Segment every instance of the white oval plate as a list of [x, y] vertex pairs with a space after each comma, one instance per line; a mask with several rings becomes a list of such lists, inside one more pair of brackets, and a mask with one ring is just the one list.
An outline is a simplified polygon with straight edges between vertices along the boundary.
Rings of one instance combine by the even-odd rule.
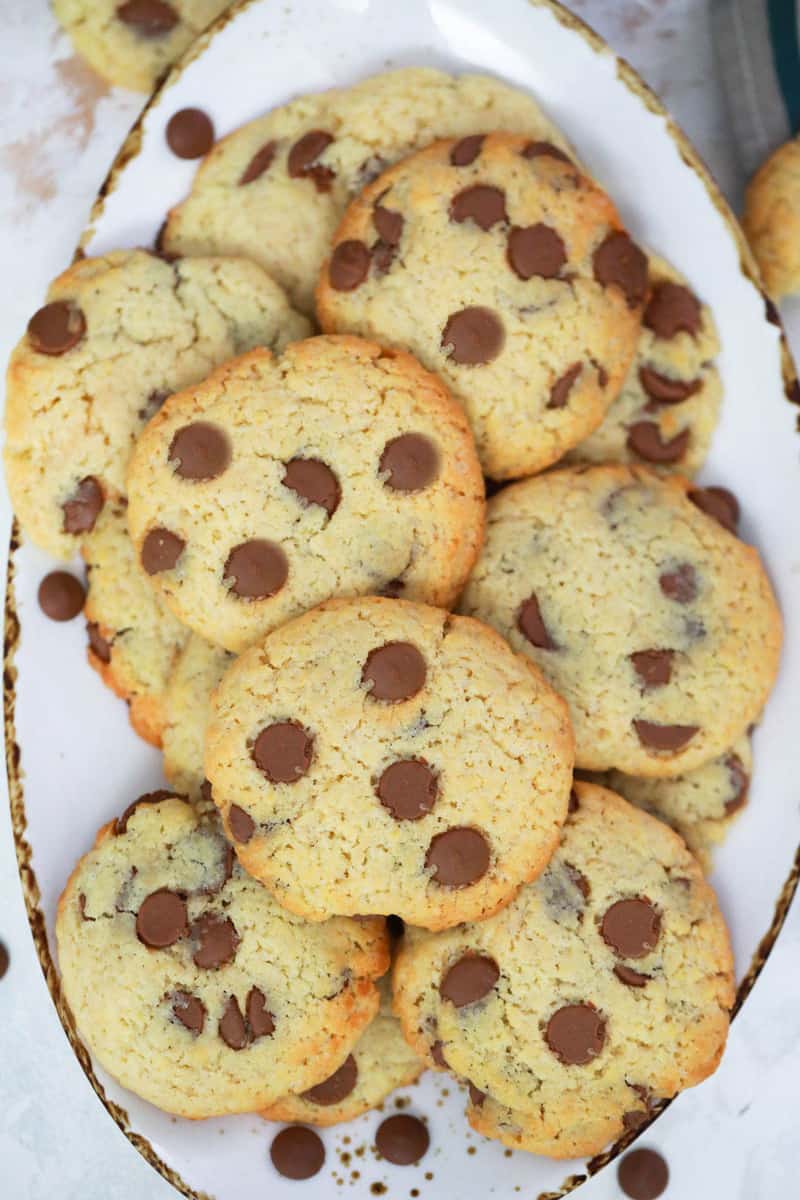
[[[404, 0], [249, 0], [205, 35], [157, 93], [123, 148], [95, 207], [84, 245], [88, 254], [152, 242], [166, 212], [188, 189], [195, 168], [167, 152], [164, 128], [174, 110], [195, 105], [211, 113], [218, 135], [301, 92], [352, 82], [389, 66], [420, 64], [492, 72], [534, 93], [613, 195], [638, 238], [674, 262], [713, 308], [724, 346], [720, 361], [726, 392], [724, 411], [704, 477], [732, 488], [744, 501], [743, 536], [761, 546], [789, 621], [782, 677], [755, 740], [756, 769], [751, 802], [716, 861], [715, 883], [732, 929], [742, 1003], [773, 943], [797, 880], [793, 857], [800, 833], [800, 813], [790, 790], [797, 744], [789, 679], [800, 673], [800, 560], [795, 515], [800, 509], [794, 410], [784, 397], [779, 330], [768, 322], [749, 256], [731, 215], [692, 149], [636, 75], [576, 19], [550, 0]], [[125, 714], [86, 665], [83, 628], [51, 624], [37, 610], [36, 586], [52, 564], [33, 547], [12, 545], [6, 624], [5, 696], [12, 812], [23, 886], [41, 963], [70, 1041], [108, 1110], [145, 1156], [186, 1195], [209, 1194], [218, 1200], [381, 1195], [441, 1198], [557, 1194], [579, 1183], [613, 1157], [614, 1149], [591, 1163], [559, 1163], [508, 1151], [471, 1133], [463, 1120], [463, 1095], [452, 1081], [431, 1077], [403, 1093], [431, 1125], [431, 1150], [418, 1167], [390, 1168], [370, 1148], [380, 1115], [372, 1112], [346, 1128], [324, 1132], [328, 1163], [321, 1174], [304, 1185], [287, 1183], [274, 1172], [267, 1153], [272, 1130], [254, 1116], [194, 1123], [168, 1117], [125, 1091], [89, 1061], [61, 1000], [50, 951], [56, 901], [74, 861], [90, 846], [96, 829], [140, 793], [160, 785], [159, 756], [131, 733]]]

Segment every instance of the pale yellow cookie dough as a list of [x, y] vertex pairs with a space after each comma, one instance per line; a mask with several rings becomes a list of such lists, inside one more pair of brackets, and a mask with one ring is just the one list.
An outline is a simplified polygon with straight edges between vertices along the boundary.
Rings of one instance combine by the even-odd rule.
[[197, 635], [190, 635], [174, 665], [164, 697], [165, 720], [162, 737], [164, 774], [177, 791], [188, 796], [196, 803], [210, 804], [210, 794], [203, 767], [204, 739], [211, 708], [211, 695], [234, 658], [232, 654], [207, 642]]
[[756, 173], [747, 189], [743, 222], [746, 234], [759, 265], [767, 290], [776, 300], [786, 295], [800, 291], [800, 139], [795, 138], [778, 148]]

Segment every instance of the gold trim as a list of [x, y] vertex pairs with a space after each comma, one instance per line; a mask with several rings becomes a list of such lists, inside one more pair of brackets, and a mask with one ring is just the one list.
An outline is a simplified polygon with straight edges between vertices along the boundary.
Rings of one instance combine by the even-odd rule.
[[[14, 555], [20, 544], [20, 531], [15, 519], [12, 526], [6, 580], [3, 692], [6, 755], [11, 819], [21, 885], [34, 943], [48, 989], [68, 1040], [93, 1089], [113, 1120], [142, 1157], [188, 1200], [214, 1200], [206, 1193], [194, 1190], [158, 1156], [149, 1141], [130, 1127], [128, 1113], [110, 1099], [95, 1073], [88, 1052], [80, 1040], [71, 1013], [62, 994], [58, 974], [50, 952], [38, 883], [33, 869], [31, 847], [27, 840], [21, 756], [16, 738], [15, 715], [16, 655], [20, 634], [14, 587]], [[626, 60], [612, 52], [606, 42], [586, 23], [555, 0], [527, 0], [531, 6], [547, 8], [563, 26], [578, 34], [596, 53], [610, 53], [616, 61], [618, 78], [652, 113], [665, 118], [667, 130], [686, 165], [699, 176], [713, 204], [728, 227], [738, 249], [741, 273], [762, 293], [770, 320], [769, 301], [755, 260], [738, 221], [702, 159], [653, 92]], [[141, 150], [143, 119], [165, 90], [178, 80], [186, 67], [205, 51], [214, 37], [240, 14], [259, 0], [238, 0], [194, 42], [187, 52], [164, 77], [143, 108], [111, 166], [92, 207], [87, 227], [80, 239], [75, 257], [82, 257], [109, 195], [117, 188], [122, 172]], [[768, 932], [764, 935], [737, 990], [731, 1021], [740, 1011], [773, 948], [800, 880], [800, 847], [781, 891]], [[561, 1200], [615, 1159], [661, 1115], [672, 1101], [667, 1099], [655, 1107], [648, 1121], [587, 1162], [586, 1173], [569, 1175], [557, 1192], [540, 1193], [538, 1200]], [[800, 384], [784, 332], [781, 327], [782, 372], [787, 399], [800, 407]]]

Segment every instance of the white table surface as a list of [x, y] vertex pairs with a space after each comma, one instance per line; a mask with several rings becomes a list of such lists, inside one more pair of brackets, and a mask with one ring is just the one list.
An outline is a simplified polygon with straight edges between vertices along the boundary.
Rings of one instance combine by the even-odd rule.
[[[53, 275], [67, 265], [92, 199], [142, 101], [137, 95], [109, 89], [75, 58], [43, 0], [0, 0], [0, 262], [4, 276], [0, 296], [0, 360], [4, 360]], [[0, 1198], [14, 1200], [170, 1200], [178, 1194], [140, 1158], [96, 1100], [64, 1036], [40, 972], [22, 903], [7, 809], [0, 805], [0, 938], [10, 950], [11, 966], [0, 986]], [[800, 1134], [797, 1081], [800, 1070], [800, 905], [795, 904], [761, 978], [733, 1027], [722, 1067], [710, 1081], [680, 1097], [640, 1143], [659, 1149], [670, 1163], [671, 1179], [665, 1200], [793, 1200], [800, 1195]], [[714, 66], [708, 0], [571, 0], [571, 5], [643, 74], [696, 144], [732, 202], [739, 207], [743, 183]], [[613, 1167], [580, 1189], [581, 1200], [612, 1200], [620, 1195]], [[9, 513], [0, 500], [0, 544], [5, 544]]]

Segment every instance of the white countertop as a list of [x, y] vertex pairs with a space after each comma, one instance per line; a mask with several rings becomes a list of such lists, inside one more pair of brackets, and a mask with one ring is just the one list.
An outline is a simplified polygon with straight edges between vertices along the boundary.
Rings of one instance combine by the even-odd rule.
[[[0, 203], [4, 217], [0, 237], [4, 283], [0, 313], [0, 361], [4, 359], [53, 276], [67, 265], [95, 193], [142, 100], [137, 95], [109, 89], [75, 58], [43, 0], [0, 0], [0, 43], [3, 65], [0, 93]], [[8, 813], [0, 810], [0, 939], [7, 945], [12, 963], [0, 986], [0, 1197], [17, 1200], [169, 1200], [177, 1195], [139, 1156], [98, 1103], [68, 1045], [46, 989], [32, 943], [19, 886]], [[797, 1116], [800, 1049], [800, 907], [796, 903], [757, 985], [734, 1024], [723, 1064], [712, 1080], [680, 1097], [640, 1142], [662, 1151], [672, 1171], [666, 1200], [792, 1200], [799, 1195], [800, 1141]], [[744, 186], [714, 68], [708, 0], [571, 0], [571, 6], [643, 74], [693, 140], [736, 208]], [[580, 1189], [581, 1200], [610, 1200], [620, 1195], [613, 1167]], [[3, 530], [9, 513], [0, 506]]]

